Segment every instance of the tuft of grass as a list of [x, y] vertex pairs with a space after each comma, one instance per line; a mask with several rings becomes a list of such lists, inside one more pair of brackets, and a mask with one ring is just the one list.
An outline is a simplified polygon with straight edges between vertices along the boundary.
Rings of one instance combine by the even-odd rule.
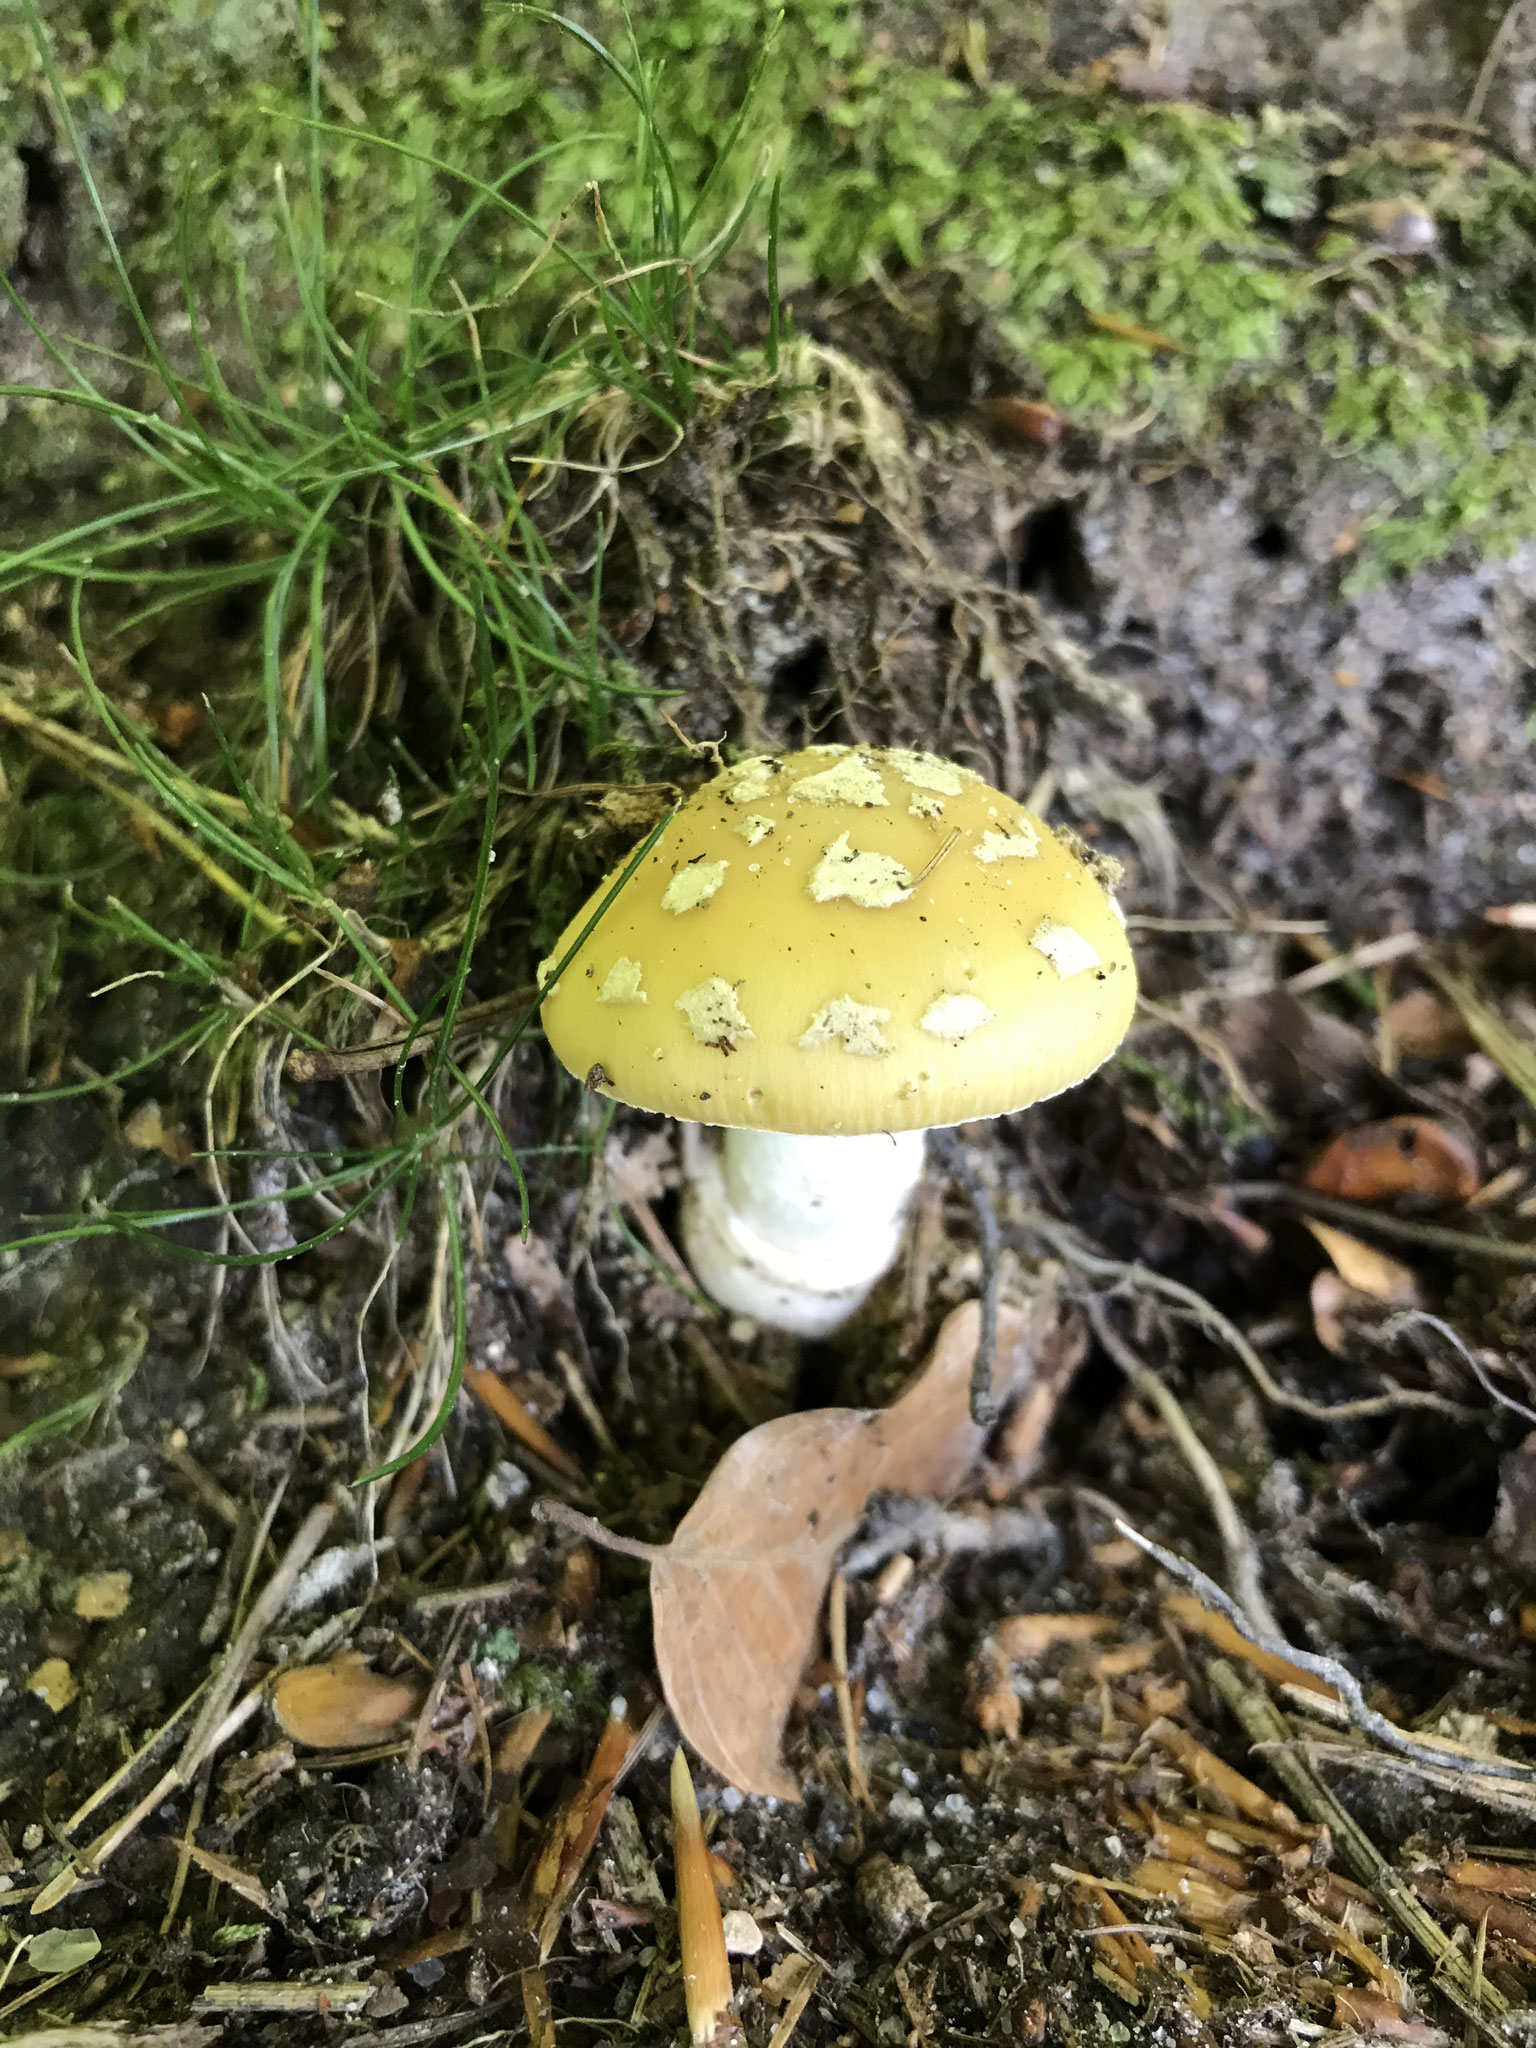
[[[273, 189], [298, 321], [281, 364], [268, 363], [238, 275], [244, 359], [231, 361], [205, 332], [194, 269], [198, 225], [189, 191], [178, 237], [184, 337], [173, 352], [144, 303], [115, 234], [45, 26], [26, 0], [33, 43], [140, 353], [109, 366], [45, 329], [7, 286], [58, 382], [0, 392], [32, 409], [76, 412], [119, 439], [122, 475], [105, 508], [0, 554], [0, 593], [36, 616], [38, 661], [0, 681], [0, 722], [25, 743], [18, 774], [43, 804], [69, 784], [107, 802], [155, 861], [183, 864], [196, 910], [181, 929], [133, 902], [121, 845], [69, 876], [28, 868], [49, 839], [16, 807], [0, 850], [23, 888], [60, 887], [58, 955], [80, 948], [156, 981], [176, 1021], [164, 1040], [111, 1072], [0, 1093], [12, 1108], [108, 1089], [193, 1055], [201, 1062], [200, 1197], [41, 1220], [7, 1254], [120, 1235], [224, 1268], [270, 1269], [347, 1231], [373, 1235], [381, 1260], [374, 1302], [417, 1218], [428, 1217], [427, 1363], [367, 1478], [379, 1480], [431, 1446], [447, 1424], [465, 1361], [466, 1235], [498, 1165], [528, 1194], [495, 1095], [536, 1008], [535, 996], [464, 1060], [454, 1038], [491, 909], [516, 880], [540, 909], [501, 955], [527, 964], [565, 917], [568, 881], [545, 902], [529, 886], [555, 845], [542, 823], [519, 833], [533, 797], [558, 827], [563, 759], [622, 782], [660, 730], [651, 689], [628, 666], [607, 622], [603, 581], [621, 480], [680, 446], [701, 381], [733, 366], [700, 295], [760, 197], [761, 167], [723, 205], [715, 176], [685, 192], [656, 111], [654, 71], [552, 14], [522, 10], [543, 34], [600, 69], [624, 103], [630, 173], [621, 201], [591, 190], [583, 208], [542, 220], [511, 195], [578, 135], [483, 175], [435, 156], [405, 133], [362, 133], [325, 118], [319, 7], [309, 5], [303, 178], [279, 170]], [[399, 305], [360, 304], [333, 274], [326, 194], [336, 145], [373, 150], [407, 178], [409, 271]], [[418, 1068], [398, 1057], [363, 1144], [305, 1127], [280, 1087], [286, 1049], [353, 1039], [364, 1026], [431, 1043]], [[197, 675], [196, 642], [235, 605], [248, 626], [233, 674]], [[123, 1383], [120, 1373], [9, 1438], [0, 1456], [80, 1421]], [[172, 703], [137, 685], [134, 654], [189, 643]], [[488, 220], [498, 228], [471, 301], [457, 259]], [[582, 940], [665, 828], [663, 814], [626, 863]], [[284, 1339], [268, 1292], [275, 1351], [302, 1392], [308, 1368]]]
[[[82, 108], [123, 99], [144, 112], [163, 192], [196, 194], [214, 245], [196, 273], [200, 301], [218, 309], [228, 292], [216, 256], [267, 298], [278, 353], [298, 358], [308, 346], [305, 309], [282, 278], [283, 220], [267, 203], [271, 164], [318, 113], [329, 125], [322, 193], [342, 238], [327, 260], [395, 319], [412, 302], [419, 268], [398, 223], [422, 203], [425, 165], [490, 161], [514, 132], [528, 152], [509, 189], [546, 223], [580, 210], [588, 180], [627, 218], [618, 240], [628, 252], [653, 174], [728, 219], [768, 156], [777, 168], [772, 220], [785, 288], [876, 289], [905, 314], [909, 279], [941, 269], [954, 275], [971, 315], [988, 321], [1021, 388], [1050, 399], [1088, 426], [1140, 427], [1160, 458], [1210, 459], [1260, 402], [1292, 411], [1300, 448], [1354, 455], [1379, 473], [1381, 502], [1354, 538], [1358, 580], [1415, 567], [1459, 546], [1499, 552], [1536, 533], [1536, 487], [1525, 454], [1536, 419], [1536, 178], [1464, 132], [1421, 124], [1365, 140], [1324, 110], [1266, 108], [1247, 116], [1127, 99], [1100, 77], [993, 76], [986, 51], [991, 4], [934, 20], [926, 61], [919, 27], [893, 38], [886, 17], [854, 0], [810, 0], [784, 13], [770, 0], [681, 0], [644, 22], [643, 52], [616, 70], [587, 29], [551, 40], [550, 18], [531, 8], [492, 7], [473, 28], [443, 23], [432, 48], [386, 3], [364, 24], [313, 29], [319, 62], [293, 84], [279, 31], [256, 49], [125, 20], [105, 48], [72, 36], [66, 88]], [[717, 252], [717, 307], [759, 315], [770, 221], [746, 210]], [[135, 240], [136, 276], [163, 302], [181, 271], [175, 207], [150, 203]], [[504, 215], [482, 208], [457, 244], [462, 286], [478, 302], [504, 257]], [[592, 0], [582, 18], [616, 45], [627, 33], [623, 0]], [[1394, 244], [1390, 219], [1408, 206], [1435, 224], [1432, 245]], [[634, 87], [641, 89], [667, 165], [633, 146]], [[0, 29], [0, 72], [24, 77], [32, 55]], [[524, 286], [526, 305], [559, 303], [553, 271]], [[381, 153], [370, 131], [397, 137], [400, 148]]]

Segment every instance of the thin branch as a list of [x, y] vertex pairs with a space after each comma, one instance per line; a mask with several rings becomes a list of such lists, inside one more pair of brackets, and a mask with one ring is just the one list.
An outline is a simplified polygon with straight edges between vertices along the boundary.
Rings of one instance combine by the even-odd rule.
[[1100, 1298], [1089, 1295], [1084, 1304], [1096, 1336], [1139, 1395], [1155, 1407], [1205, 1495], [1222, 1542], [1240, 1608], [1249, 1618], [1244, 1633], [1257, 1629], [1278, 1639], [1282, 1633], [1264, 1592], [1258, 1550], [1234, 1504], [1215, 1459], [1197, 1435], [1173, 1393], [1111, 1325]]
[[997, 1338], [999, 1231], [994, 1207], [957, 1133], [949, 1128], [930, 1132], [930, 1142], [946, 1168], [962, 1188], [972, 1208], [978, 1231], [981, 1262], [980, 1330], [970, 1378], [970, 1416], [979, 1427], [991, 1427], [1001, 1411], [991, 1389]]
[[1257, 1629], [1236, 1602], [1195, 1565], [1172, 1553], [1117, 1516], [1115, 1529], [1195, 1593], [1202, 1603], [1221, 1613], [1252, 1646], [1305, 1670], [1333, 1685], [1349, 1708], [1353, 1724], [1388, 1749], [1404, 1757], [1437, 1769], [1459, 1771], [1471, 1776], [1536, 1783], [1536, 1768], [1522, 1764], [1461, 1755], [1459, 1751], [1423, 1744], [1367, 1705], [1358, 1680], [1341, 1660], [1295, 1647], [1280, 1634]]
[[1274, 1405], [1324, 1424], [1372, 1418], [1409, 1409], [1422, 1409], [1463, 1418], [1470, 1412], [1433, 1392], [1408, 1389], [1336, 1403], [1320, 1403], [1289, 1391], [1274, 1378], [1260, 1354], [1244, 1333], [1195, 1289], [1136, 1263], [1118, 1261], [1088, 1249], [1070, 1228], [1041, 1210], [1027, 1210], [1023, 1219], [1025, 1226], [1043, 1238], [1066, 1259], [1094, 1277], [1158, 1295], [1174, 1304], [1216, 1341], [1230, 1349], [1246, 1369], [1263, 1395]]

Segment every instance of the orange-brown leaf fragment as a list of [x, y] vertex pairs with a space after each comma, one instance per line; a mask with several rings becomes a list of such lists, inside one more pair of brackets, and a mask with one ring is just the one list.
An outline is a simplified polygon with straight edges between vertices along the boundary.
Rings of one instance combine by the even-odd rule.
[[[971, 1301], [947, 1317], [923, 1374], [891, 1408], [883, 1411], [824, 1409], [779, 1417], [748, 1432], [727, 1450], [668, 1545], [651, 1561], [651, 1588], [657, 1664], [670, 1708], [686, 1740], [720, 1773], [744, 1791], [798, 1800], [800, 1786], [779, 1759], [780, 1735], [814, 1641], [833, 1562], [875, 1492], [946, 1496], [962, 1484], [986, 1435], [969, 1417], [969, 1377], [979, 1335], [979, 1306]], [[1004, 1398], [1022, 1367], [1024, 1318], [1006, 1310], [1000, 1314], [993, 1374], [993, 1393]]]
[[1278, 1683], [1287, 1683], [1337, 1699], [1336, 1689], [1325, 1680], [1272, 1652], [1264, 1650], [1248, 1642], [1226, 1617], [1204, 1607], [1193, 1594], [1175, 1592], [1163, 1600], [1163, 1612], [1181, 1626], [1201, 1635], [1224, 1653], [1242, 1658], [1263, 1675]]
[[1466, 1142], [1431, 1117], [1404, 1115], [1360, 1126], [1337, 1137], [1310, 1166], [1303, 1183], [1316, 1192], [1352, 1200], [1381, 1201], [1409, 1192], [1440, 1199], [1466, 1202], [1477, 1192], [1481, 1180], [1477, 1160]]
[[272, 1686], [272, 1705], [279, 1723], [291, 1739], [313, 1749], [344, 1749], [367, 1746], [395, 1733], [419, 1709], [423, 1693], [414, 1679], [389, 1677], [372, 1670], [357, 1654], [347, 1654], [321, 1663], [284, 1672]]
[[1338, 1274], [1350, 1289], [1371, 1299], [1399, 1306], [1412, 1306], [1418, 1301], [1418, 1285], [1411, 1269], [1353, 1235], [1310, 1218], [1302, 1218], [1304, 1224], [1326, 1252]]

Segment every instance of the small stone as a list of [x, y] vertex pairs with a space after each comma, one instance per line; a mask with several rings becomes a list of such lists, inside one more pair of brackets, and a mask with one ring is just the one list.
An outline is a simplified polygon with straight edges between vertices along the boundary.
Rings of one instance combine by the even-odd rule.
[[933, 1909], [933, 1902], [913, 1870], [879, 1852], [867, 1858], [856, 1873], [856, 1892], [858, 1901], [877, 1941], [888, 1953], [895, 1954], [922, 1928]]
[[127, 1609], [131, 1593], [132, 1573], [126, 1570], [107, 1570], [90, 1575], [82, 1581], [76, 1592], [73, 1611], [77, 1618], [89, 1621], [113, 1620], [119, 1618]]
[[765, 1937], [761, 1928], [750, 1913], [739, 1908], [723, 1913], [722, 1918], [725, 1946], [729, 1954], [749, 1956], [757, 1954], [763, 1946]]
[[58, 1715], [78, 1696], [78, 1684], [68, 1663], [61, 1657], [48, 1658], [32, 1672], [26, 1681], [28, 1689], [42, 1699], [52, 1712]]

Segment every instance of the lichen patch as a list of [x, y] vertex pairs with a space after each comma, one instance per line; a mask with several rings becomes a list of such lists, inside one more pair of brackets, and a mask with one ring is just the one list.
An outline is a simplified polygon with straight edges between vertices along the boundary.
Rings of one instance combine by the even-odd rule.
[[891, 1046], [879, 1027], [890, 1020], [890, 1009], [866, 1005], [845, 995], [834, 999], [817, 1011], [798, 1042], [801, 1048], [813, 1048], [840, 1040], [844, 1052], [865, 1057], [880, 1057], [890, 1052]]
[[775, 778], [781, 773], [781, 763], [767, 757], [749, 757], [730, 770], [730, 785], [726, 791], [727, 800], [734, 805], [758, 802], [770, 794]]
[[723, 859], [715, 862], [696, 860], [677, 873], [664, 891], [661, 901], [663, 908], [679, 915], [708, 904], [722, 885], [729, 862]]
[[1038, 924], [1030, 939], [1031, 946], [1047, 958], [1064, 979], [1100, 966], [1100, 957], [1086, 938], [1072, 928], [1045, 917]]
[[1020, 818], [1008, 833], [986, 830], [973, 850], [975, 859], [986, 866], [1005, 859], [1039, 857], [1039, 836], [1033, 825], [1025, 818]]
[[649, 996], [641, 989], [642, 963], [622, 955], [611, 967], [600, 989], [597, 1000], [605, 1004], [646, 1004]]
[[995, 1014], [979, 997], [967, 994], [947, 993], [933, 1001], [920, 1020], [920, 1028], [934, 1036], [952, 1042], [962, 1041], [983, 1026], [993, 1021]]
[[885, 757], [896, 772], [912, 787], [945, 795], [961, 794], [967, 780], [977, 780], [972, 772], [926, 751], [901, 748], [887, 749]]
[[887, 806], [889, 801], [881, 775], [868, 757], [857, 753], [849, 753], [827, 768], [797, 780], [791, 787], [790, 800], [827, 804], [848, 804], [862, 807]]
[[749, 847], [756, 847], [776, 829], [773, 820], [759, 813], [750, 813], [732, 825], [731, 830], [745, 841]]
[[740, 1005], [736, 987], [721, 977], [713, 976], [678, 996], [674, 1006], [684, 1015], [697, 1042], [728, 1053], [738, 1042], [754, 1035]]
[[909, 815], [922, 820], [934, 820], [944, 817], [944, 804], [939, 796], [918, 794], [907, 807]]
[[888, 908], [908, 898], [913, 882], [907, 869], [892, 857], [878, 852], [851, 849], [847, 832], [826, 848], [811, 875], [807, 890], [817, 904], [845, 898], [864, 908]]

